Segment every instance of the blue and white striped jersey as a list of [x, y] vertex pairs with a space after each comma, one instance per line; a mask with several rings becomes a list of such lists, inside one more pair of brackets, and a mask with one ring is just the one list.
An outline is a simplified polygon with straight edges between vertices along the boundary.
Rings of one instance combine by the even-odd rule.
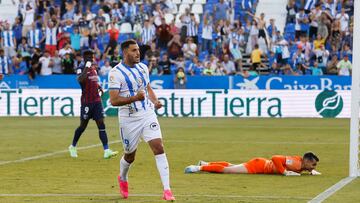
[[148, 68], [145, 64], [141, 63], [134, 65], [134, 67], [130, 67], [122, 63], [117, 64], [109, 73], [108, 79], [109, 83], [109, 89], [118, 89], [120, 93], [119, 92], [119, 96], [124, 97], [128, 97], [136, 95], [138, 91], [144, 90], [146, 94], [145, 100], [141, 101], [134, 102], [128, 105], [120, 106], [119, 111], [119, 117], [125, 117], [138, 116], [148, 111], [154, 111], [154, 106], [148, 97], [147, 86], [150, 82], [149, 77], [149, 73]]

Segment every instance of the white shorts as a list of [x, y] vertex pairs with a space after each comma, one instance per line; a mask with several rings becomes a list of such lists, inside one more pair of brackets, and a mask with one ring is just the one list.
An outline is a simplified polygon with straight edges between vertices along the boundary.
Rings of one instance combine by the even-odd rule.
[[131, 117], [127, 118], [120, 118], [120, 134], [123, 144], [124, 151], [126, 154], [134, 152], [136, 150], [141, 138], [146, 142], [148, 142], [154, 139], [162, 138], [162, 135], [159, 122], [158, 122], [156, 114], [152, 113], [145, 116], [132, 118]]

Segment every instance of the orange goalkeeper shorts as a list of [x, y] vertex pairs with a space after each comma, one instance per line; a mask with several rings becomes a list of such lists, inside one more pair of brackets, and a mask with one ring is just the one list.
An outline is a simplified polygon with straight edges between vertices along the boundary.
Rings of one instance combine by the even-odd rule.
[[265, 167], [268, 161], [267, 159], [261, 158], [255, 158], [248, 161], [249, 162], [244, 163], [245, 168], [246, 167], [249, 174], [264, 174], [265, 172]]

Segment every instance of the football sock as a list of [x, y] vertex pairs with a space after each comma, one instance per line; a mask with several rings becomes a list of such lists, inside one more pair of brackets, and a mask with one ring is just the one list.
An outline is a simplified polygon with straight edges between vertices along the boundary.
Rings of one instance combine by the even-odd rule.
[[107, 135], [105, 129], [99, 129], [99, 137], [103, 145], [104, 150], [108, 149], [108, 140]]
[[200, 169], [202, 171], [211, 172], [218, 173], [222, 173], [224, 170], [225, 166], [219, 165], [204, 165], [206, 166], [201, 166]]
[[128, 179], [128, 172], [131, 164], [127, 162], [124, 158], [124, 155], [120, 160], [120, 179], [123, 181], [127, 181]]
[[218, 161], [220, 162], [209, 162], [208, 165], [218, 165], [225, 166], [226, 167], [231, 165], [231, 163], [223, 161]]
[[75, 131], [73, 139], [72, 146], [76, 147], [77, 143], [80, 138], [80, 137], [84, 131], [86, 129], [79, 127], [75, 130]]
[[169, 166], [167, 158], [165, 153], [156, 155], [155, 156], [156, 163], [160, 176], [164, 189], [165, 190], [169, 190], [170, 188], [169, 171]]
[[108, 149], [108, 140], [105, 128], [105, 124], [102, 122], [98, 124], [99, 133], [99, 137], [103, 145], [104, 150]]

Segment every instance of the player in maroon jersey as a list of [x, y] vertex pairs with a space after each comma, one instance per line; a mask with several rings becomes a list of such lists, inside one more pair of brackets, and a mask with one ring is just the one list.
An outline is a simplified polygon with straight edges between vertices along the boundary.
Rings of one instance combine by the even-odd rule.
[[108, 148], [108, 140], [105, 128], [104, 117], [104, 111], [99, 93], [102, 92], [102, 89], [98, 82], [99, 82], [97, 71], [97, 65], [94, 59], [94, 55], [92, 51], [89, 50], [84, 52], [84, 60], [77, 69], [77, 73], [78, 75], [77, 79], [80, 84], [82, 90], [81, 101], [81, 108], [80, 125], [75, 131], [73, 141], [69, 147], [70, 157], [77, 157], [77, 151], [76, 146], [79, 139], [82, 134], [85, 130], [87, 126], [90, 119], [94, 119], [96, 123], [99, 130], [99, 137], [103, 145], [104, 151], [104, 158], [110, 158], [114, 156], [119, 153], [117, 151], [113, 151]]

